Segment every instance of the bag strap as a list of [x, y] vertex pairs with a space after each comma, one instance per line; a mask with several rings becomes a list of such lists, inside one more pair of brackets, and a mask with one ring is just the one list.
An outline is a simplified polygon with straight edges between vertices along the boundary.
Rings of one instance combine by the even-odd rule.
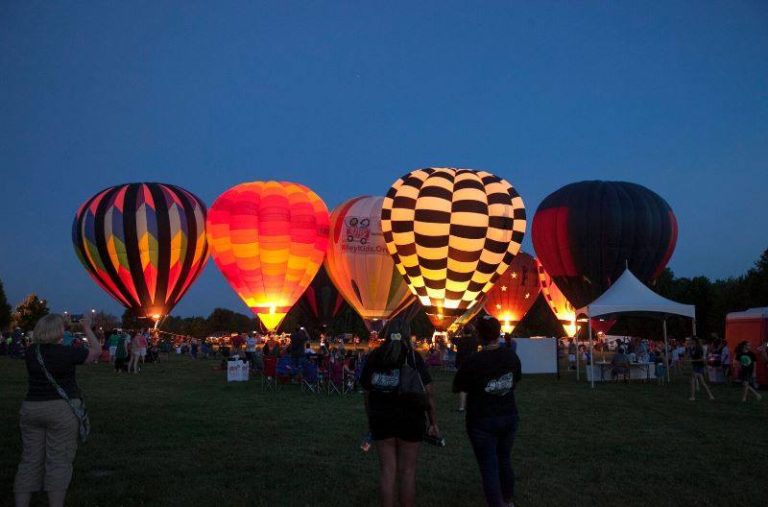
[[36, 353], [37, 361], [48, 380], [56, 390], [59, 395], [72, 407], [72, 401], [64, 390], [56, 381], [47, 369], [43, 361], [40, 348], [40, 344], [37, 344], [36, 349]]

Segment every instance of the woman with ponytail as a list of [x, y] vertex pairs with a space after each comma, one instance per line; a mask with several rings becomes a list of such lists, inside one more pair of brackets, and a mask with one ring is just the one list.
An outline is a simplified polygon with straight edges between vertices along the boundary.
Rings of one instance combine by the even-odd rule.
[[[439, 433], [432, 389], [432, 379], [420, 354], [414, 350], [406, 334], [390, 333], [380, 347], [370, 353], [363, 368], [360, 381], [365, 391], [365, 404], [371, 438], [375, 442], [380, 462], [380, 492], [382, 505], [386, 507], [395, 506], [396, 478], [400, 481], [400, 506], [405, 507], [413, 506], [415, 499], [415, 481], [417, 456], [420, 443], [426, 434], [437, 437]], [[412, 397], [404, 395], [401, 383], [412, 369], [416, 371], [424, 387], [426, 406], [413, 403]]]

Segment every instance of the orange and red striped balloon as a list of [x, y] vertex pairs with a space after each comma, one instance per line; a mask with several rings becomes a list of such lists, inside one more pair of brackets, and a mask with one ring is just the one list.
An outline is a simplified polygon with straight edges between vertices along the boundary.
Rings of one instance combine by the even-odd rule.
[[298, 183], [270, 181], [266, 182], [257, 181], [241, 184], [231, 188], [218, 197], [209, 210], [207, 222], [208, 244], [216, 264], [234, 290], [270, 331], [275, 329], [312, 281], [323, 262], [327, 246], [329, 230], [329, 215], [326, 205], [315, 192]]

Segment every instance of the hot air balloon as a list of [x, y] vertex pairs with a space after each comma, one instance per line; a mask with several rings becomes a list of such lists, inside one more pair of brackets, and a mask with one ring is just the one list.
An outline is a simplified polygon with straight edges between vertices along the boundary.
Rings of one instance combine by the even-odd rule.
[[87, 200], [76, 213], [72, 229], [72, 239], [78, 257], [96, 283], [125, 307], [134, 311], [138, 317], [154, 319], [156, 323], [171, 311], [201, 272], [207, 260], [208, 252], [205, 233], [206, 206], [197, 196], [177, 186], [160, 183], [132, 183], [107, 188]]
[[575, 309], [560, 290], [541, 264], [537, 258], [536, 262], [539, 275], [539, 281], [541, 288], [541, 292], [547, 304], [554, 314], [562, 326], [567, 336], [571, 337], [575, 335], [577, 330]]
[[402, 276], [397, 270], [391, 257], [387, 251], [381, 227], [381, 210], [384, 197], [363, 196], [351, 199], [338, 206], [332, 213], [330, 219], [330, 242], [325, 261], [325, 265], [329, 275], [345, 299], [361, 317], [369, 331], [381, 329], [387, 320], [406, 307], [415, 299], [410, 292]]
[[293, 308], [290, 313], [296, 317], [300, 323], [308, 325], [311, 329], [319, 329], [329, 326], [345, 305], [344, 299], [329, 277], [325, 269], [321, 267], [314, 279]]
[[382, 216], [382, 228], [388, 251], [412, 292], [418, 297], [435, 328], [441, 331], [447, 329], [454, 320], [478, 303], [505, 271], [518, 251], [525, 232], [525, 209], [521, 198], [508, 182], [488, 172], [467, 169], [427, 168], [413, 171], [397, 180], [390, 189], [383, 203]]
[[534, 303], [540, 292], [540, 286], [537, 265], [535, 259], [527, 253], [520, 252], [515, 257], [507, 270], [488, 293], [485, 308], [486, 312], [496, 318], [502, 325], [502, 331], [510, 334], [523, 318]]
[[231, 188], [219, 196], [210, 209], [207, 222], [208, 241], [215, 263], [235, 291], [269, 331], [275, 330], [290, 309], [313, 280], [322, 263], [327, 246], [329, 219], [327, 207], [317, 194], [301, 184], [275, 181], [263, 182], [258, 181], [241, 184]]
[[486, 294], [482, 299], [454, 321], [447, 329], [448, 333], [458, 333], [462, 328], [468, 324], [483, 311], [487, 298]]
[[532, 227], [532, 237], [537, 256], [547, 272], [572, 305], [578, 308], [589, 304], [603, 293], [622, 273], [627, 266], [642, 282], [649, 283], [662, 272], [673, 253], [677, 237], [677, 222], [672, 210], [665, 200], [651, 190], [637, 184], [624, 182], [584, 181], [567, 185], [546, 197], [535, 214]]

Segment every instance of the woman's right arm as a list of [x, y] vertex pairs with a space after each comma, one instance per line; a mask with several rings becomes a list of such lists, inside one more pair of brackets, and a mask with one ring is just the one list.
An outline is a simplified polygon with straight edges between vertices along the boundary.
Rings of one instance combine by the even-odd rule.
[[101, 346], [96, 336], [91, 328], [91, 318], [86, 314], [81, 321], [82, 329], [86, 336], [89, 349], [88, 356], [86, 362], [91, 363], [97, 360], [101, 354]]

